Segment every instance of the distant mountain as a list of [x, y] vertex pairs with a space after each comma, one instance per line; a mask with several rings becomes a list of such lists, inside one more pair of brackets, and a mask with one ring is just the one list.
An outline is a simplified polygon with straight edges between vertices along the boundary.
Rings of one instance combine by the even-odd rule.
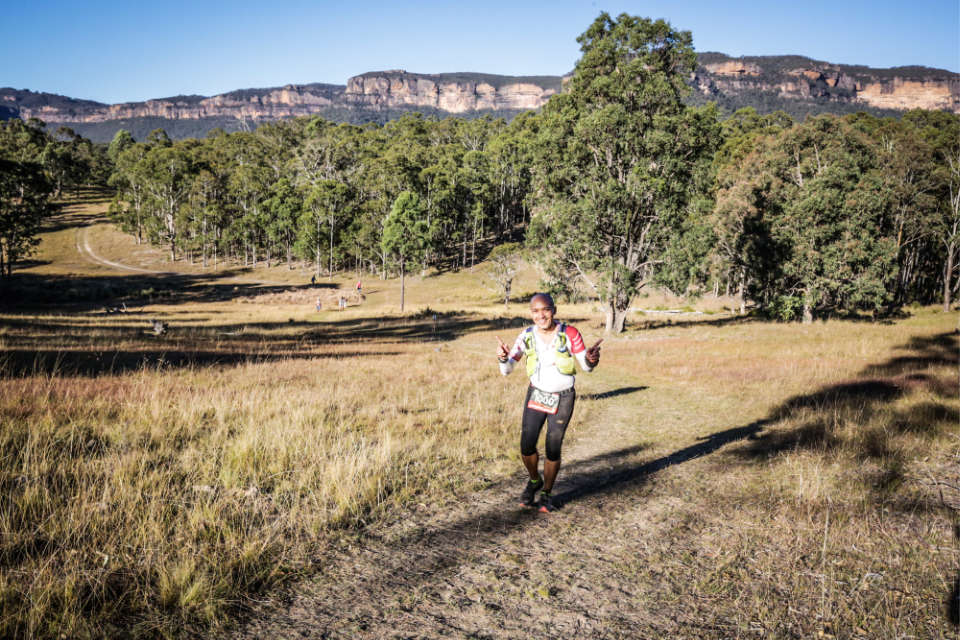
[[[239, 90], [210, 97], [191, 95], [112, 105], [25, 90], [0, 89], [0, 119], [36, 117], [53, 127], [65, 125], [96, 141], [109, 141], [118, 129], [127, 129], [138, 140], [155, 128], [164, 128], [172, 138], [201, 137], [216, 127], [229, 131], [255, 127], [261, 122], [314, 114], [330, 120], [356, 123], [383, 122], [413, 110], [429, 115], [475, 117], [486, 114], [509, 118], [520, 112], [540, 108], [550, 96], [563, 90], [562, 76], [506, 76], [476, 73], [418, 74], [395, 70], [367, 73], [349, 79], [347, 85], [313, 84]], [[800, 56], [764, 56], [733, 58], [718, 52], [699, 53], [697, 69], [690, 79], [692, 104], [714, 100], [727, 112], [749, 105], [764, 113], [781, 109], [798, 118], [821, 112], [842, 113], [863, 110], [880, 115], [894, 115], [913, 108], [944, 110], [960, 113], [960, 74], [923, 67], [902, 67], [883, 69], [827, 63]]]

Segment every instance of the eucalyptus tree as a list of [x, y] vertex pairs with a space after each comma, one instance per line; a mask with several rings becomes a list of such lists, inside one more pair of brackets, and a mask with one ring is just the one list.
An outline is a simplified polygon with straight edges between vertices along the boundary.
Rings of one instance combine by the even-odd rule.
[[732, 284], [740, 301], [740, 312], [745, 313], [747, 282], [751, 260], [764, 249], [757, 244], [763, 237], [762, 229], [756, 226], [759, 222], [757, 204], [758, 176], [751, 170], [759, 168], [759, 164], [745, 161], [751, 154], [758, 153], [764, 142], [774, 137], [794, 124], [783, 112], [760, 116], [751, 106], [739, 110], [723, 122], [723, 142], [714, 155], [713, 166], [716, 193], [710, 218], [713, 243], [707, 269], [717, 292], [721, 283], [725, 285], [725, 292], [729, 293]]
[[133, 145], [135, 141], [130, 132], [124, 129], [119, 129], [115, 134], [108, 146], [107, 151], [107, 155], [110, 161], [115, 164], [121, 152]]
[[34, 120], [26, 122], [16, 119], [0, 123], [0, 278], [8, 278], [12, 273], [13, 265], [31, 254], [39, 242], [39, 234], [42, 223], [54, 210], [50, 202], [54, 188], [45, 171], [41, 161], [48, 137], [41, 122]]
[[366, 129], [361, 137], [362, 145], [360, 168], [357, 181], [358, 189], [358, 223], [351, 235], [355, 242], [361, 243], [374, 259], [379, 262], [380, 277], [385, 279], [389, 256], [381, 241], [386, 223], [394, 203], [401, 192], [416, 190], [420, 168], [415, 160], [407, 153], [409, 138], [406, 140], [395, 134], [400, 127], [411, 127], [417, 131], [412, 135], [420, 136], [424, 130], [415, 118], [405, 117], [384, 126]]
[[744, 254], [751, 297], [768, 311], [785, 319], [801, 318], [808, 323], [819, 313], [863, 309], [877, 312], [892, 305], [897, 271], [897, 251], [893, 209], [896, 195], [884, 173], [878, 145], [857, 128], [834, 116], [820, 116], [760, 140], [757, 149], [745, 157], [736, 176], [717, 195], [717, 207], [736, 208], [745, 220], [736, 243], [749, 249]]
[[[230, 168], [227, 183], [228, 191], [239, 215], [234, 222], [239, 228], [235, 235], [242, 238], [245, 266], [249, 257], [253, 267], [258, 265], [258, 250], [263, 244], [267, 222], [263, 206], [273, 175], [266, 160], [266, 147], [262, 139], [252, 132], [238, 132], [228, 135], [227, 145], [230, 161]], [[266, 245], [267, 253], [266, 257], [268, 264], [270, 259], [269, 245]]]
[[116, 191], [109, 210], [111, 216], [125, 232], [134, 234], [138, 245], [142, 243], [144, 238], [147, 191], [147, 179], [144, 159], [150, 148], [144, 143], [132, 143], [121, 148], [115, 147], [114, 167], [108, 182]]
[[270, 197], [263, 203], [268, 215], [267, 234], [271, 240], [283, 248], [288, 268], [292, 270], [292, 251], [297, 238], [297, 224], [302, 214], [304, 202], [302, 197], [293, 186], [288, 178], [282, 177], [271, 186]]
[[491, 187], [495, 195], [493, 205], [499, 238], [507, 236], [526, 221], [527, 213], [525, 202], [530, 190], [533, 142], [535, 138], [539, 120], [538, 115], [532, 111], [520, 114], [507, 126], [499, 129], [496, 136], [492, 138], [487, 148]]
[[41, 160], [54, 185], [55, 197], [60, 198], [64, 190], [80, 185], [89, 173], [90, 167], [85, 165], [85, 159], [81, 151], [81, 137], [68, 127], [62, 126], [57, 129], [55, 135], [49, 138], [42, 154]]
[[487, 257], [490, 264], [489, 278], [493, 286], [492, 287], [497, 294], [503, 297], [505, 311], [508, 307], [514, 280], [517, 274], [520, 263], [522, 244], [514, 242], [506, 242], [495, 247]]
[[176, 261], [183, 216], [181, 206], [190, 192], [193, 169], [193, 161], [189, 143], [184, 142], [168, 145], [161, 143], [151, 147], [138, 163], [135, 179], [143, 179], [146, 196], [143, 206], [148, 215], [147, 220], [151, 234], [160, 241], [168, 244], [171, 260]]
[[420, 259], [426, 242], [428, 230], [424, 216], [423, 206], [418, 195], [414, 192], [404, 191], [397, 198], [385, 223], [381, 243], [386, 254], [396, 257], [399, 266], [401, 279], [400, 312], [404, 311], [405, 289], [405, 275], [407, 263]]
[[960, 289], [960, 115], [933, 111], [914, 111], [905, 115], [904, 120], [914, 127], [924, 142], [928, 145], [936, 166], [933, 186], [937, 212], [930, 227], [939, 259], [938, 269], [944, 310], [949, 310], [954, 296]]
[[877, 142], [882, 170], [886, 183], [890, 188], [894, 229], [898, 259], [897, 279], [893, 302], [895, 306], [914, 301], [928, 301], [936, 295], [937, 272], [942, 263], [936, 258], [939, 253], [934, 233], [938, 214], [938, 179], [940, 168], [934, 150], [908, 119], [879, 118], [861, 113], [844, 119]]
[[668, 23], [622, 14], [615, 20], [603, 12], [578, 40], [582, 52], [566, 92], [553, 97], [544, 107], [534, 172], [533, 194], [534, 212], [528, 239], [539, 250], [544, 262], [574, 269], [606, 306], [606, 331], [622, 331], [631, 299], [650, 281], [655, 267], [661, 262], [670, 237], [682, 229], [690, 210], [692, 177], [712, 155], [716, 123], [685, 106], [686, 82], [696, 63], [690, 32], [674, 30]]
[[345, 184], [336, 180], [324, 180], [314, 185], [308, 193], [301, 218], [301, 246], [313, 246], [316, 259], [316, 273], [319, 278], [321, 249], [324, 243], [323, 227], [326, 226], [328, 241], [328, 277], [332, 278], [334, 261], [334, 240], [338, 219], [347, 217], [352, 196], [351, 189]]

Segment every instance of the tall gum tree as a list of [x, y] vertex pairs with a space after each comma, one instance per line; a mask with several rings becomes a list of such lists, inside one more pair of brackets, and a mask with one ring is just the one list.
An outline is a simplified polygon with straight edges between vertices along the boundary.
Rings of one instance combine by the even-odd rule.
[[552, 98], [544, 108], [536, 149], [531, 200], [533, 212], [528, 241], [548, 269], [574, 270], [592, 288], [606, 308], [606, 332], [622, 332], [631, 300], [651, 279], [655, 266], [662, 261], [671, 237], [681, 234], [690, 211], [695, 174], [708, 164], [719, 136], [713, 107], [695, 111], [681, 102], [688, 89], [684, 81], [694, 69], [696, 59], [690, 32], [674, 30], [668, 23], [622, 14], [615, 20], [603, 12], [578, 40], [582, 52], [566, 92]]

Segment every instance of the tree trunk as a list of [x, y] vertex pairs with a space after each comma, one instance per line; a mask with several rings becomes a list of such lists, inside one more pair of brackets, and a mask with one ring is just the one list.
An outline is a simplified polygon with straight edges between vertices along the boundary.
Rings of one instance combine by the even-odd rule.
[[627, 309], [618, 309], [615, 301], [617, 296], [612, 296], [606, 311], [606, 322], [605, 333], [620, 333], [624, 331]]
[[813, 320], [813, 317], [811, 305], [811, 300], [809, 292], [804, 292], [802, 314], [802, 320], [803, 324], [811, 324]]
[[741, 273], [741, 275], [738, 287], [738, 297], [740, 302], [739, 311], [739, 315], [745, 315], [745, 281], [746, 277], [744, 273]]
[[401, 314], [404, 310], [405, 294], [405, 269], [404, 260], [401, 255], [400, 266], [401, 287], [400, 298], [400, 308]]
[[947, 261], [944, 274], [943, 305], [944, 312], [949, 312], [951, 304], [951, 289], [952, 275], [954, 268], [954, 247], [952, 244], [947, 247]]

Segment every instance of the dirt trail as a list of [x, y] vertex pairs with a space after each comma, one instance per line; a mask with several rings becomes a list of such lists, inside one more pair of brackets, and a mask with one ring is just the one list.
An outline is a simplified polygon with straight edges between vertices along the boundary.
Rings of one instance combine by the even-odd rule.
[[[81, 256], [92, 263], [130, 273], [135, 273], [165, 276], [190, 275], [178, 272], [149, 269], [129, 265], [107, 259], [96, 253], [90, 245], [89, 236], [90, 225], [97, 223], [93, 221], [77, 229], [76, 247]], [[295, 286], [296, 283], [265, 280], [258, 278], [232, 278], [239, 283], [289, 287]]]
[[[237, 636], [247, 639], [290, 638], [627, 638], [670, 635], [677, 625], [660, 610], [650, 607], [628, 567], [644, 557], [646, 544], [656, 538], [665, 514], [679, 502], [668, 490], [652, 496], [650, 485], [663, 483], [670, 467], [710, 453], [727, 444], [750, 436], [762, 427], [759, 423], [721, 432], [663, 456], [641, 444], [625, 444], [624, 425], [613, 418], [622, 394], [642, 392], [643, 387], [628, 387], [595, 397], [599, 402], [591, 412], [591, 424], [572, 423], [584, 433], [564, 449], [565, 464], [554, 492], [563, 508], [549, 515], [519, 505], [516, 499], [525, 477], [518, 466], [516, 475], [469, 496], [450, 496], [449, 509], [413, 508], [391, 523], [367, 530], [329, 555], [319, 576], [291, 588], [282, 602], [259, 607]], [[697, 628], [696, 619], [682, 622], [688, 632]]]
[[76, 246], [79, 253], [86, 259], [96, 264], [109, 267], [127, 272], [157, 275], [176, 275], [172, 272], [146, 269], [123, 264], [106, 259], [98, 255], [91, 247], [89, 241], [89, 225], [85, 225], [77, 229], [77, 237]]

